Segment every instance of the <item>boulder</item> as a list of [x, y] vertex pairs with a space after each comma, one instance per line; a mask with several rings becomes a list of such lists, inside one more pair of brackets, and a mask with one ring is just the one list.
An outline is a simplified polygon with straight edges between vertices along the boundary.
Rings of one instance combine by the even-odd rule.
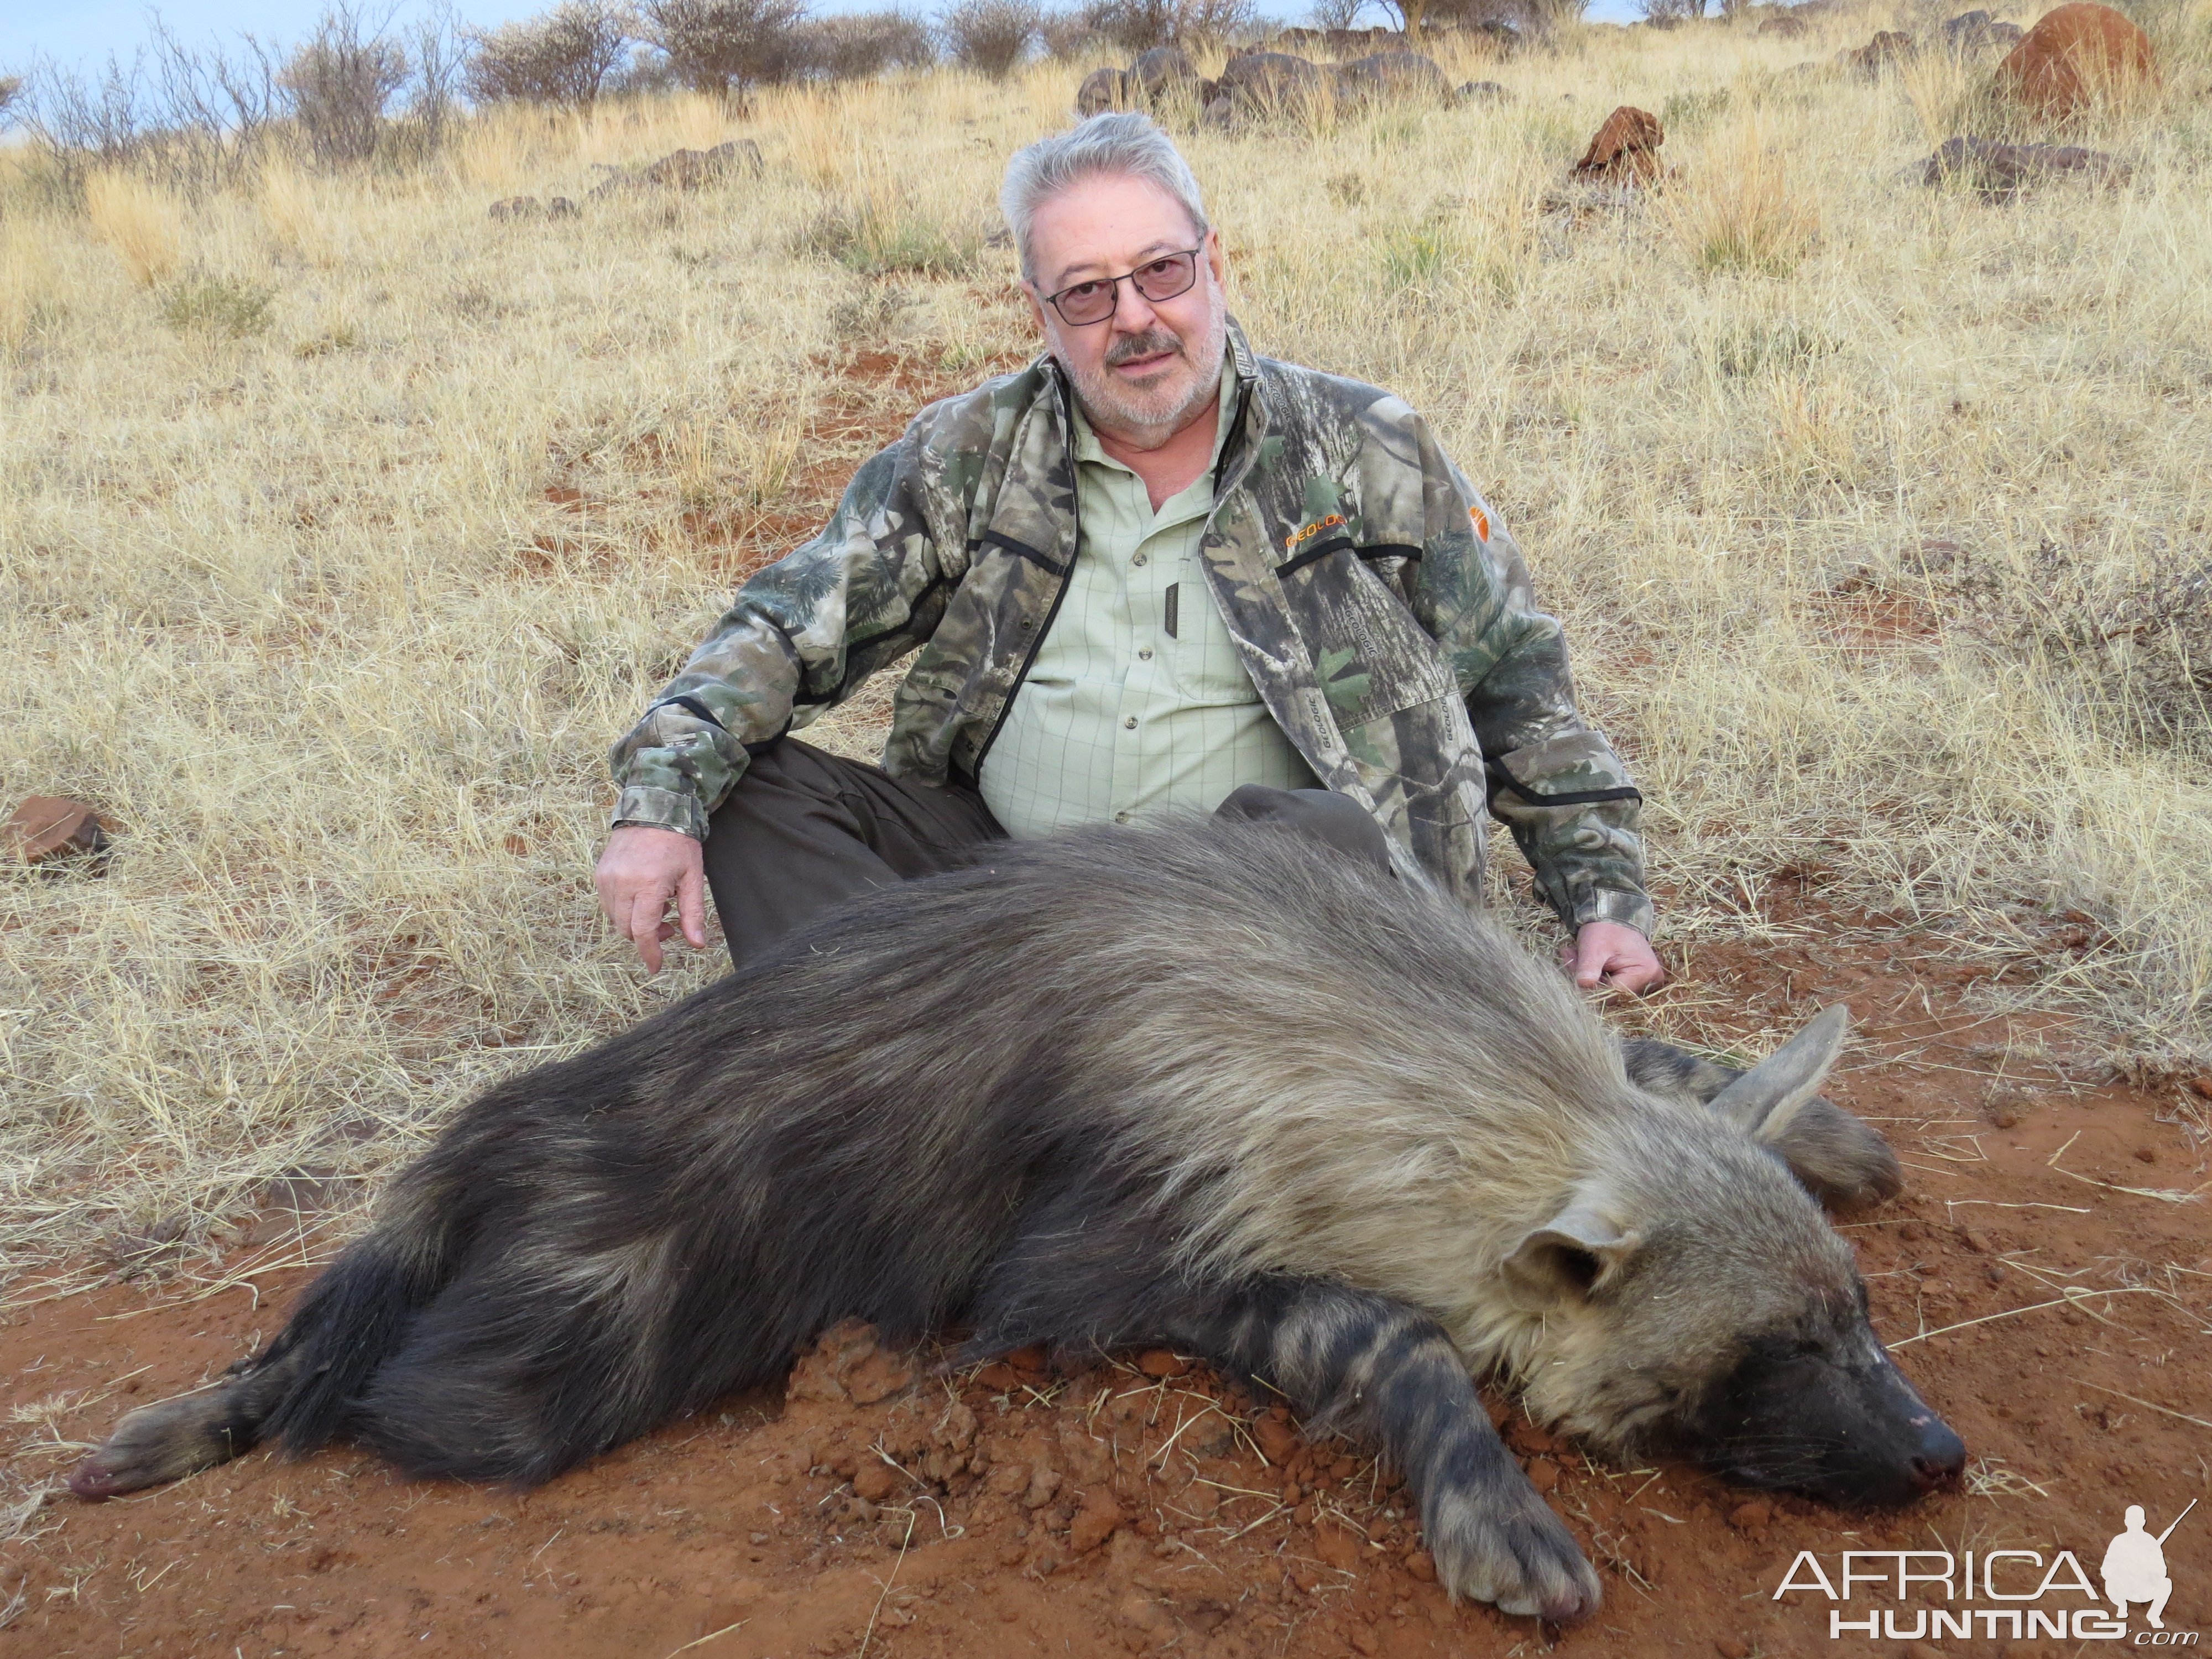
[[589, 196], [598, 199], [620, 191], [670, 188], [690, 191], [721, 179], [739, 170], [758, 178], [764, 168], [757, 143], [750, 138], [726, 142], [706, 151], [680, 149], [637, 171], [617, 171], [592, 188]]
[[507, 222], [537, 217], [544, 211], [543, 205], [537, 198], [531, 196], [518, 196], [501, 199], [492, 204], [488, 210], [488, 216], [495, 222]]
[[1136, 89], [1146, 102], [1155, 104], [1180, 94], [1197, 94], [1202, 80], [1188, 53], [1177, 46], [1154, 47], [1139, 55], [1128, 73], [1136, 82]]
[[1478, 104], [1506, 100], [1512, 95], [1502, 83], [1486, 80], [1463, 83], [1456, 89], [1455, 97], [1462, 103]]
[[1340, 99], [1356, 104], [1398, 99], [1441, 104], [1451, 102], [1454, 95], [1449, 79], [1431, 58], [1405, 48], [1368, 55], [1340, 65], [1336, 71], [1336, 91]]
[[1792, 13], [1782, 13], [1769, 17], [1761, 21], [1755, 31], [1756, 36], [1763, 38], [1796, 39], [1809, 33], [1810, 26], [1804, 19]]
[[1631, 185], [1656, 179], [1664, 169], [1656, 153], [1664, 143], [1663, 129], [1657, 118], [1646, 111], [1626, 106], [1615, 109], [1606, 119], [1571, 173], [1573, 178], [1585, 181]]
[[1923, 167], [1922, 183], [1932, 186], [1956, 179], [1988, 198], [2008, 198], [2029, 185], [2049, 179], [2071, 178], [2112, 188], [2125, 183], [2132, 174], [2128, 164], [2108, 154], [2080, 147], [2034, 143], [2007, 143], [1966, 137], [1955, 137], [1945, 142]]
[[573, 219], [580, 217], [580, 208], [570, 198], [557, 196], [550, 199], [546, 205], [546, 216], [550, 220]]
[[1917, 50], [1913, 35], [1905, 31], [1878, 30], [1863, 47], [1843, 52], [1837, 61], [1869, 79], [1879, 75], [1884, 68], [1911, 58]]
[[27, 865], [55, 864], [80, 856], [101, 861], [111, 843], [95, 809], [87, 803], [70, 798], [33, 796], [26, 799], [0, 826], [0, 851]]
[[2159, 81], [2155, 53], [2148, 35], [2130, 19], [2108, 6], [2076, 0], [2049, 12], [2033, 26], [1996, 67], [1993, 82], [1999, 94], [2046, 116], [2066, 117], [2135, 85]]
[[1082, 82], [1076, 94], [1075, 106], [1078, 116], [1085, 118], [1100, 113], [1129, 108], [1135, 79], [1128, 71], [1111, 67], [1102, 67], [1091, 72]]
[[1940, 32], [1944, 47], [1955, 55], [1964, 57], [2012, 46], [2022, 38], [2024, 33], [2017, 24], [1998, 21], [1987, 10], [1976, 9], [1954, 16], [1942, 25]]
[[1267, 119], [1309, 109], [1332, 96], [1334, 76], [1305, 59], [1274, 52], [1251, 51], [1231, 57], [1218, 79], [1204, 82], [1198, 92], [1204, 118], [1208, 125], [1226, 126], [1243, 119]]

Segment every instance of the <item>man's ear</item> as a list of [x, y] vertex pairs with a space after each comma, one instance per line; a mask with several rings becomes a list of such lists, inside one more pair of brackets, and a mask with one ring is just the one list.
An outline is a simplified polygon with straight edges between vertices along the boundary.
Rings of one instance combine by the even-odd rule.
[[1218, 228], [1208, 228], [1203, 246], [1207, 263], [1217, 285], [1225, 291], [1228, 275], [1225, 256], [1222, 248]]
[[1641, 1246], [1641, 1237], [1621, 1227], [1588, 1200], [1577, 1200], [1548, 1221], [1526, 1233], [1510, 1250], [1503, 1265], [1506, 1281], [1522, 1306], [1536, 1311], [1583, 1299], [1616, 1277]]
[[1025, 277], [1019, 280], [1018, 285], [1031, 313], [1034, 321], [1041, 334], [1047, 332], [1047, 322], [1042, 304], [1035, 283]]
[[1823, 1012], [1790, 1042], [1714, 1097], [1710, 1105], [1779, 1158], [1816, 1199], [1843, 1208], [1887, 1200], [1902, 1188], [1902, 1169], [1893, 1150], [1875, 1129], [1817, 1093], [1842, 1048], [1849, 1027], [1849, 1009], [1839, 1004]]

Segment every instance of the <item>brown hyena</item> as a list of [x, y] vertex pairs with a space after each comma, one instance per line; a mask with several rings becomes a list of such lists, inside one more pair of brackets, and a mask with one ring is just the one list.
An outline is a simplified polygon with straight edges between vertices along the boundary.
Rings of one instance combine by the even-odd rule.
[[821, 1329], [854, 1315], [906, 1335], [963, 1322], [977, 1354], [1044, 1340], [1066, 1351], [1167, 1343], [1281, 1389], [1313, 1420], [1381, 1449], [1409, 1479], [1442, 1582], [1510, 1612], [1568, 1619], [1597, 1604], [1598, 1579], [1493, 1432], [1470, 1376], [1496, 1374], [1540, 1417], [1609, 1452], [1686, 1455], [1737, 1481], [1853, 1504], [1897, 1504], [1957, 1475], [1964, 1449], [1893, 1366], [1871, 1328], [1854, 1260], [1815, 1202], [1893, 1192], [1898, 1166], [1879, 1136], [1815, 1094], [1843, 1032], [1840, 1010], [1745, 1075], [1613, 1037], [1560, 978], [1479, 915], [1273, 828], [1219, 824], [1147, 832], [1101, 830], [994, 849], [975, 868], [875, 893], [657, 1018], [586, 1054], [507, 1079], [471, 1104], [386, 1193], [378, 1223], [314, 1283], [270, 1348], [216, 1388], [131, 1413], [76, 1474], [76, 1490], [98, 1498], [179, 1476], [270, 1441], [298, 1455], [342, 1435], [419, 1474], [536, 1483], [721, 1395], [773, 1380]]

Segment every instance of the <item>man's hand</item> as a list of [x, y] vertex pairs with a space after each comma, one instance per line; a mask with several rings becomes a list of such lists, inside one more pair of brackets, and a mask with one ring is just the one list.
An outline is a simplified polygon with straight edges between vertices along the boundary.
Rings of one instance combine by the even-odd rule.
[[1560, 960], [1570, 970], [1578, 988], [1589, 990], [1600, 987], [1638, 994], [1662, 983], [1667, 976], [1648, 939], [1639, 930], [1622, 923], [1592, 921], [1581, 926], [1575, 941], [1561, 947]]
[[[693, 949], [705, 947], [703, 851], [699, 841], [680, 832], [638, 824], [614, 829], [595, 869], [594, 882], [604, 909], [617, 931], [632, 941], [647, 972], [658, 974], [662, 965], [662, 943], [680, 932]], [[678, 921], [671, 924], [666, 916], [672, 898]]]

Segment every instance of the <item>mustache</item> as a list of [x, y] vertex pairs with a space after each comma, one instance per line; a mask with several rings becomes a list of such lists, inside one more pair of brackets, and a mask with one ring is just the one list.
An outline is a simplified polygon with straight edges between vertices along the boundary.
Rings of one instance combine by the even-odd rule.
[[1152, 329], [1139, 334], [1127, 337], [1109, 346], [1103, 359], [1106, 367], [1114, 367], [1143, 357], [1165, 352], [1183, 355], [1183, 345], [1179, 337], [1163, 330]]

